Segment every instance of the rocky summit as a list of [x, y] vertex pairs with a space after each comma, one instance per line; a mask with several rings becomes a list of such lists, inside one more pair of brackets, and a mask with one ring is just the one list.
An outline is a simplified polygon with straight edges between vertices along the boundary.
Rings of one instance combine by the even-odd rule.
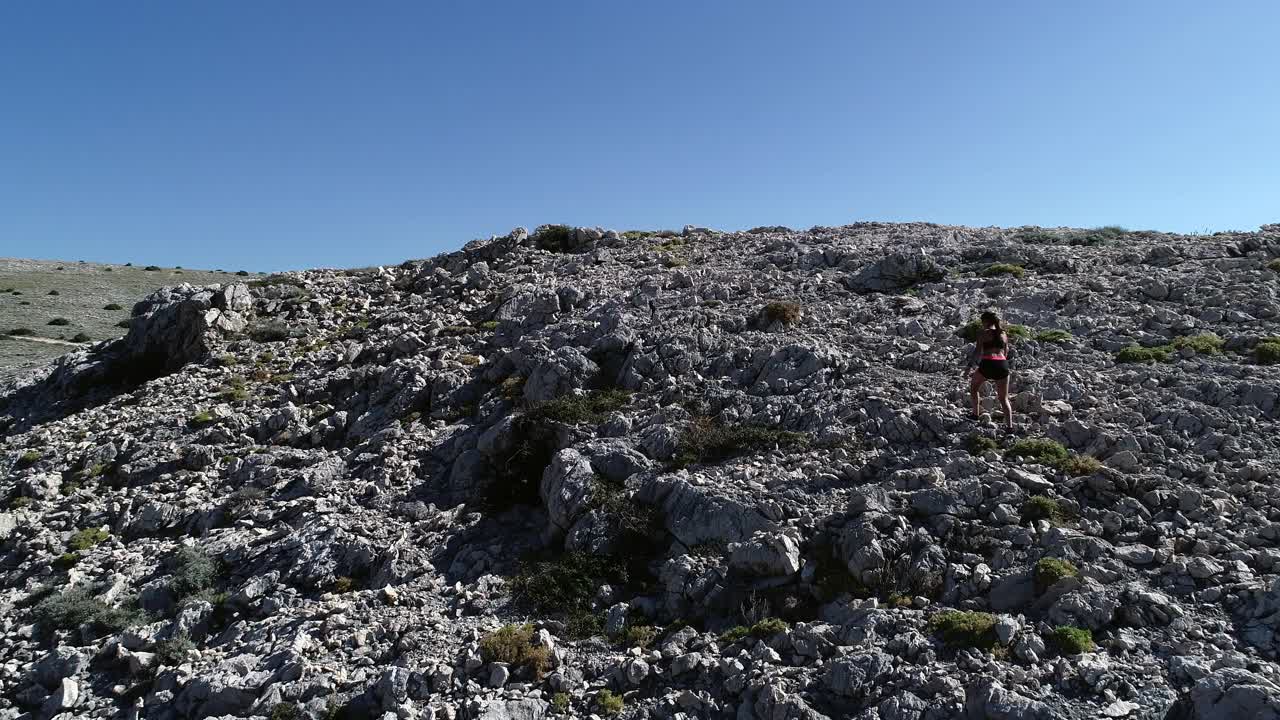
[[[1280, 707], [1280, 226], [1202, 236], [1127, 231], [866, 223], [796, 230], [638, 232], [547, 226], [472, 243], [439, 257], [369, 270], [291, 272], [244, 284], [167, 287], [136, 304], [126, 337], [76, 351], [0, 387], [0, 718], [359, 718], [531, 720], [560, 717], [915, 720], [1056, 719], [1276, 720]], [[1001, 314], [1012, 342], [1014, 430], [1009, 431], [987, 388], [981, 417], [971, 417], [965, 363], [978, 312]]]

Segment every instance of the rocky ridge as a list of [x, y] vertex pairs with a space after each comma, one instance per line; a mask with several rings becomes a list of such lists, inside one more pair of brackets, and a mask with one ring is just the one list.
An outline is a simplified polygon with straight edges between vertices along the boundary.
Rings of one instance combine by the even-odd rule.
[[[552, 226], [471, 243], [454, 253], [365, 272], [309, 270], [242, 285], [167, 288], [137, 303], [127, 337], [78, 352], [0, 387], [0, 718], [468, 718], [619, 717], [940, 720], [947, 718], [1280, 718], [1280, 228], [1192, 237], [1146, 232], [1014, 229], [863, 223], [835, 228], [630, 233]], [[990, 306], [1014, 324], [1016, 434], [1003, 434], [990, 414], [970, 419], [962, 371], [965, 323]]]

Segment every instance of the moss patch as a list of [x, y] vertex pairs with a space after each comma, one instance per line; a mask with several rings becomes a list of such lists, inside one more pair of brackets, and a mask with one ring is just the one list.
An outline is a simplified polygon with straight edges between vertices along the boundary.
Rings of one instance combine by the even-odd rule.
[[1020, 514], [1021, 520], [1024, 524], [1041, 520], [1046, 520], [1055, 525], [1061, 525], [1069, 519], [1069, 515], [1057, 500], [1043, 495], [1036, 495], [1027, 498], [1023, 503]]

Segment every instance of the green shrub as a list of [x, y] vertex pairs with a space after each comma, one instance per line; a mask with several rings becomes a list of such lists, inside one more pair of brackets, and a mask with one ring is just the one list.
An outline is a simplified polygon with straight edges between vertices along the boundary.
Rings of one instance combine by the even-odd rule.
[[54, 289], [49, 291], [48, 291], [47, 295], [52, 296], [59, 296], [60, 294], [59, 290]]
[[32, 498], [24, 496], [18, 496], [9, 501], [9, 508], [12, 510], [16, 510], [25, 508], [31, 506], [34, 502]]
[[55, 317], [48, 322], [47, 325], [52, 326], [67, 326], [71, 324], [67, 318], [59, 317]]
[[1267, 263], [1266, 266], [1269, 269], [1275, 272], [1280, 273], [1280, 258], [1276, 258]]
[[57, 558], [53, 562], [54, 567], [60, 569], [65, 570], [70, 568], [77, 564], [80, 560], [80, 555], [76, 552], [67, 552], [62, 554]]
[[810, 442], [809, 434], [750, 425], [725, 425], [700, 415], [683, 431], [679, 443], [679, 451], [672, 461], [676, 467], [685, 467], [695, 464], [712, 464], [737, 456], [766, 452], [777, 446], [788, 449], [799, 449], [807, 447]]
[[237, 276], [244, 277], [249, 275], [250, 273], [247, 271], [243, 270], [239, 270], [234, 273]]
[[82, 331], [73, 336], [70, 341], [74, 343], [87, 343], [92, 341], [92, 337]]
[[78, 531], [71, 536], [67, 545], [71, 550], [78, 551], [86, 550], [97, 545], [106, 540], [110, 536], [107, 532], [99, 528], [86, 528]]
[[22, 337], [23, 336], [30, 336], [34, 335], [34, 331], [29, 328], [20, 328], [22, 327], [9, 330], [6, 334], [12, 336]]
[[471, 354], [464, 354], [459, 356], [459, 360], [463, 365], [470, 366], [475, 366], [480, 364], [483, 362], [483, 358], [477, 355]]
[[220, 568], [218, 562], [200, 549], [195, 547], [181, 547], [170, 559], [171, 573], [168, 585], [171, 591], [180, 599], [195, 595], [211, 588], [215, 585], [220, 575]]
[[628, 647], [635, 647], [646, 648], [657, 638], [657, 631], [652, 625], [629, 625], [622, 634], [622, 644]]
[[359, 583], [354, 579], [347, 576], [338, 576], [333, 583], [333, 592], [343, 594], [359, 589]]
[[1061, 344], [1069, 342], [1072, 338], [1071, 333], [1058, 329], [1052, 329], [1039, 332], [1035, 334], [1034, 339], [1039, 342], [1044, 342]]
[[19, 457], [17, 462], [19, 466], [24, 467], [32, 465], [38, 462], [42, 459], [42, 455], [39, 451], [33, 450], [28, 450]]
[[253, 341], [261, 343], [276, 342], [289, 339], [292, 335], [291, 331], [287, 325], [278, 321], [264, 321], [255, 323], [249, 327], [247, 334]]
[[1057, 500], [1043, 495], [1029, 496], [1024, 502], [1020, 512], [1021, 520], [1024, 524], [1041, 520], [1046, 520], [1055, 525], [1063, 524], [1068, 518], [1068, 514]]
[[165, 666], [176, 666], [182, 664], [195, 649], [195, 645], [187, 635], [181, 633], [156, 642], [154, 648], [157, 662]]
[[497, 329], [499, 322], [495, 320], [488, 320], [480, 323], [478, 327], [483, 330], [489, 331], [493, 331]]
[[153, 265], [149, 265], [144, 267], [144, 271], [154, 272], [159, 271], [162, 269], [158, 266]]
[[1096, 648], [1090, 630], [1071, 626], [1058, 626], [1052, 632], [1050, 639], [1060, 652], [1066, 655], [1077, 655], [1092, 651]]
[[565, 618], [569, 626], [567, 636], [579, 638], [593, 635], [599, 631], [600, 619], [591, 609], [591, 602], [602, 584], [625, 585], [632, 580], [629, 563], [613, 558], [573, 552], [548, 560], [523, 562], [511, 581], [512, 596], [517, 603], [541, 615]]
[[748, 637], [764, 640], [787, 630], [788, 626], [786, 622], [777, 618], [767, 618], [749, 626], [736, 626], [722, 633], [720, 637], [721, 642], [727, 644], [738, 642]]
[[1074, 477], [1078, 476], [1091, 475], [1099, 471], [1102, 467], [1102, 463], [1092, 456], [1086, 455], [1073, 455], [1068, 458], [1060, 461], [1056, 463], [1056, 467], [1070, 476]]
[[596, 701], [601, 710], [604, 714], [609, 716], [616, 715], [621, 712], [624, 706], [623, 698], [607, 689], [602, 689], [596, 696]]
[[280, 702], [273, 706], [269, 716], [269, 720], [300, 720], [304, 717], [302, 713], [295, 704], [284, 702]]
[[188, 422], [189, 425], [193, 427], [202, 427], [215, 422], [216, 418], [210, 411], [201, 411], [193, 416]]
[[982, 276], [991, 277], [1002, 275], [1009, 275], [1019, 279], [1024, 278], [1026, 271], [1022, 266], [1014, 264], [1004, 263], [996, 263], [987, 266], [982, 272]]
[[981, 455], [989, 451], [995, 450], [999, 448], [999, 444], [995, 439], [976, 433], [968, 436], [965, 443], [966, 450], [972, 455]]
[[527, 624], [518, 626], [508, 624], [482, 637], [479, 644], [481, 656], [486, 662], [503, 662], [515, 668], [527, 668], [536, 679], [540, 680], [551, 666], [551, 658], [547, 648], [533, 644], [534, 631], [533, 626]]
[[1031, 329], [1026, 326], [1018, 324], [1012, 324], [1004, 326], [1005, 333], [1011, 338], [1018, 340], [1024, 340], [1029, 339], [1032, 335]]
[[1135, 363], [1168, 362], [1173, 348], [1168, 345], [1149, 347], [1143, 347], [1135, 343], [1122, 349], [1116, 354], [1115, 361], [1119, 363]]
[[572, 230], [568, 225], [550, 224], [541, 226], [535, 230], [532, 239], [537, 247], [546, 251], [564, 253], [572, 250]]
[[116, 327], [120, 328], [129, 329], [131, 326], [131, 320], [127, 319], [116, 322]]
[[767, 325], [779, 322], [786, 326], [792, 326], [799, 322], [803, 311], [799, 303], [787, 301], [775, 301], [767, 304], [763, 307], [761, 313]]
[[1175, 349], [1189, 348], [1200, 354], [1221, 355], [1224, 342], [1221, 337], [1213, 333], [1205, 333], [1193, 336], [1183, 336], [1175, 338], [1172, 344]]
[[1043, 558], [1038, 560], [1034, 568], [1034, 579], [1037, 592], [1042, 593], [1061, 579], [1069, 577], [1080, 577], [1080, 573], [1077, 567], [1071, 562], [1055, 558]]
[[938, 632], [949, 645], [960, 647], [973, 647], [990, 650], [998, 643], [994, 629], [996, 618], [991, 613], [967, 611], [944, 611], [930, 618], [928, 626], [931, 631]]
[[1029, 438], [1016, 441], [1005, 453], [1006, 458], [1025, 458], [1041, 464], [1052, 465], [1065, 460], [1069, 457], [1069, 452], [1064, 446], [1057, 442], [1046, 438]]
[[537, 406], [528, 412], [525, 417], [540, 420], [546, 420], [570, 424], [577, 424], [586, 422], [597, 423], [603, 420], [606, 414], [617, 410], [626, 405], [630, 398], [630, 392], [618, 389], [591, 391], [581, 395], [565, 395]]
[[554, 710], [560, 713], [567, 713], [570, 707], [570, 697], [568, 693], [564, 692], [558, 692], [553, 695], [551, 703]]
[[115, 633], [146, 621], [146, 615], [137, 609], [109, 606], [98, 597], [100, 590], [86, 586], [80, 586], [44, 598], [31, 610], [35, 623], [48, 630], [68, 630], [87, 625], [96, 632]]
[[237, 402], [247, 400], [249, 396], [246, 379], [241, 376], [233, 376], [227, 380], [227, 386], [220, 392], [217, 397], [224, 402]]
[[1269, 365], [1280, 364], [1280, 337], [1272, 337], [1259, 342], [1255, 347], [1255, 358], [1258, 363], [1264, 365]]
[[107, 311], [119, 311], [123, 309], [121, 305], [117, 303], [109, 303], [104, 305], [103, 309]]

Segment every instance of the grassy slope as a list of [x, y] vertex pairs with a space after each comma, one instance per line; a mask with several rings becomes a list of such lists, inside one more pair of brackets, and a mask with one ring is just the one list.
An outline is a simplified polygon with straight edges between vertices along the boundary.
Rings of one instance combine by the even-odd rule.
[[[127, 319], [135, 302], [158, 287], [186, 282], [199, 285], [230, 282], [237, 279], [234, 273], [164, 268], [158, 271], [145, 271], [142, 266], [131, 266], [0, 258], [0, 333], [6, 333], [15, 328], [30, 328], [38, 338], [68, 339], [85, 332], [94, 342], [123, 335], [126, 330], [116, 326], [119, 321]], [[22, 341], [0, 334], [0, 378], [8, 376], [17, 370], [46, 362], [72, 349], [65, 346]], [[47, 323], [55, 317], [67, 318], [71, 324], [64, 326], [51, 326]], [[111, 303], [123, 306], [121, 310], [105, 311], [104, 306]], [[49, 290], [58, 290], [58, 295], [49, 295]], [[5, 292], [11, 288], [21, 295]]]

